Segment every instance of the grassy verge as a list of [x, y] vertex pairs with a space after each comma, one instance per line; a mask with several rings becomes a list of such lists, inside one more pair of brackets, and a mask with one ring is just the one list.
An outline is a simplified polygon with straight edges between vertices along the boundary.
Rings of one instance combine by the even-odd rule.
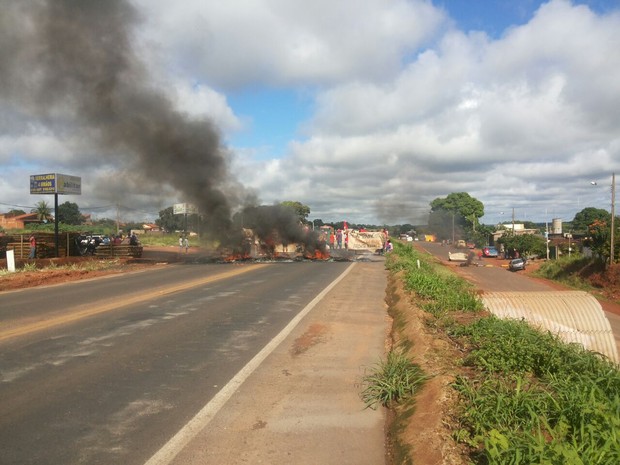
[[40, 268], [37, 267], [36, 263], [27, 263], [22, 267], [17, 269], [13, 272], [9, 272], [8, 269], [0, 269], [0, 277], [13, 275], [22, 273], [37, 272], [43, 273], [49, 271], [61, 270], [70, 271], [97, 271], [114, 269], [121, 265], [122, 261], [119, 259], [108, 259], [104, 260], [86, 260], [76, 263], [65, 265], [58, 265], [52, 262], [47, 266]]
[[[162, 247], [179, 247], [179, 236], [178, 232], [173, 234], [144, 234], [139, 237], [140, 242], [143, 246]], [[219, 244], [215, 241], [211, 241], [206, 238], [200, 238], [197, 236], [189, 237], [190, 247], [200, 246], [202, 247], [213, 248]]]
[[586, 277], [595, 273], [604, 272], [604, 264], [596, 261], [591, 258], [586, 258], [580, 255], [576, 255], [571, 257], [565, 256], [555, 260], [550, 260], [542, 264], [535, 274], [541, 277], [559, 282], [571, 287], [584, 290], [591, 290], [593, 287]]
[[414, 296], [419, 307], [429, 312], [429, 321], [435, 331], [442, 331], [460, 348], [461, 360], [454, 360], [455, 380], [452, 386], [459, 400], [455, 410], [453, 436], [456, 442], [467, 447], [471, 463], [484, 465], [575, 464], [620, 464], [620, 370], [610, 362], [578, 346], [564, 343], [551, 334], [537, 331], [522, 321], [502, 320], [480, 313], [477, 318], [466, 319], [470, 323], [459, 323], [462, 319], [449, 316], [482, 310], [482, 305], [470, 286], [444, 268], [431, 262], [412, 248], [396, 244], [396, 249], [386, 262], [390, 272], [401, 272], [405, 286]]

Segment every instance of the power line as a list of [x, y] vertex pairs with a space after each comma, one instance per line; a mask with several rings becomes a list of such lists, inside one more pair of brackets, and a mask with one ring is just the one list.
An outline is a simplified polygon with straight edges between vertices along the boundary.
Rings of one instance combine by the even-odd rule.
[[37, 207], [33, 206], [27, 206], [21, 205], [9, 204], [0, 202], [0, 205], [3, 205], [12, 207], [25, 208], [34, 209]]

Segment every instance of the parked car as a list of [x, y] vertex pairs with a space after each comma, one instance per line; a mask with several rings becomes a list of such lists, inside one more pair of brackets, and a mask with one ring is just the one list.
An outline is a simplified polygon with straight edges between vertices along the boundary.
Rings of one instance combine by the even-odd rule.
[[524, 270], [526, 265], [526, 260], [522, 258], [516, 258], [518, 259], [514, 259], [509, 262], [509, 267], [508, 267], [510, 271], [515, 271]]
[[484, 247], [482, 250], [482, 255], [485, 257], [495, 258], [499, 256], [497, 249], [494, 247]]

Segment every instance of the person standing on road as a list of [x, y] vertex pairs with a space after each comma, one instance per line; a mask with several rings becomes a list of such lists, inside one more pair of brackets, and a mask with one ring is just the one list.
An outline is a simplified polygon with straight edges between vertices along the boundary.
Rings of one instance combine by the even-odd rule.
[[179, 253], [182, 253], [184, 244], [183, 235], [179, 236]]
[[37, 245], [35, 236], [32, 234], [29, 239], [30, 246], [29, 259], [35, 259], [36, 257], [36, 249]]
[[390, 239], [388, 239], [385, 246], [385, 253], [388, 253], [392, 251], [393, 249], [393, 244], [392, 244]]
[[188, 253], [188, 250], [190, 246], [189, 244], [189, 240], [187, 236], [186, 236], [183, 241], [183, 246], [185, 249], [185, 253]]

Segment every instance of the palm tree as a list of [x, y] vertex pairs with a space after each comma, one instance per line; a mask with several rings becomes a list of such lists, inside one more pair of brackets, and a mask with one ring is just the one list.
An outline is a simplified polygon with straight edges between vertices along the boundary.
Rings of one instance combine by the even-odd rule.
[[39, 221], [46, 222], [51, 215], [51, 209], [47, 202], [42, 200], [42, 201], [37, 202], [36, 207], [30, 213], [37, 213], [37, 217]]

